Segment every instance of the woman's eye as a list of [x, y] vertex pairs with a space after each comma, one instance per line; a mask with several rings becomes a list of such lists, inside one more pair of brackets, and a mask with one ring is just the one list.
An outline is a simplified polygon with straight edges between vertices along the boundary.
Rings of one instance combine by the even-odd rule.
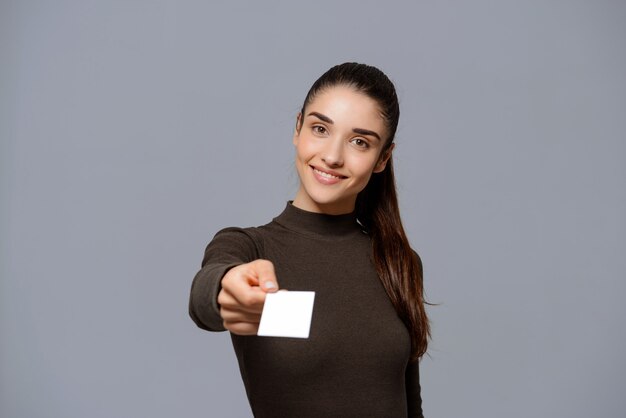
[[319, 134], [325, 134], [326, 132], [326, 131], [325, 127], [317, 125], [316, 125], [312, 127], [314, 133]]
[[352, 143], [359, 147], [363, 148], [367, 148], [369, 145], [364, 139], [360, 138], [354, 138], [352, 141]]

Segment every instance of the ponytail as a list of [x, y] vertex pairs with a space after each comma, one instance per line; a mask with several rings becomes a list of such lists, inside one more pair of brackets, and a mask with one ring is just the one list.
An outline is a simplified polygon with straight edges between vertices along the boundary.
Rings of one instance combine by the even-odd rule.
[[401, 221], [397, 199], [392, 159], [391, 157], [382, 173], [373, 174], [366, 188], [358, 195], [356, 203], [356, 216], [371, 237], [372, 245], [372, 260], [382, 283], [397, 313], [409, 331], [411, 339], [411, 360], [416, 360], [425, 354], [430, 336], [430, 325], [425, 309], [422, 263], [418, 255], [411, 249]]

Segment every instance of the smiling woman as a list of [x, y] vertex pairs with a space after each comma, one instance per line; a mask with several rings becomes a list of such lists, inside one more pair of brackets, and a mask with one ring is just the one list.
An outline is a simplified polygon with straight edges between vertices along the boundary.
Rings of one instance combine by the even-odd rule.
[[[401, 222], [396, 195], [392, 159], [399, 109], [395, 88], [387, 76], [375, 67], [354, 63], [346, 63], [331, 68], [313, 84], [297, 117], [293, 138], [300, 186], [294, 200], [287, 203], [285, 210], [268, 224], [254, 228], [226, 228], [217, 233], [206, 249], [201, 269], [194, 278], [189, 305], [191, 317], [201, 329], [230, 332], [251, 407], [256, 417], [364, 417], [422, 417], [419, 359], [426, 352], [430, 329], [424, 302], [421, 260], [410, 247]], [[308, 339], [257, 336], [259, 324], [267, 293], [277, 292], [280, 289], [314, 291], [316, 295]]]

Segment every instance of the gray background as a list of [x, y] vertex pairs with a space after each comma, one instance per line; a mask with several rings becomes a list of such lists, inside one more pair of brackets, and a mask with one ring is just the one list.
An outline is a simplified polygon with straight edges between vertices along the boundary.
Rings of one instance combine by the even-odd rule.
[[429, 356], [422, 360], [423, 407], [428, 417], [626, 417], [626, 304], [622, 303], [626, 292], [626, 4], [622, 1], [505, 1], [335, 2], [73, 1], [5, 1], [0, 2], [0, 243], [0, 417], [246, 417], [250, 415], [228, 335], [202, 332], [187, 317], [188, 291], [206, 244], [221, 227], [262, 225], [280, 212], [297, 187], [291, 138], [296, 113], [310, 84], [331, 65], [352, 59], [380, 66], [398, 84], [402, 113], [395, 154], [402, 213], [412, 244], [424, 259], [427, 295], [440, 306], [430, 308], [434, 334]]

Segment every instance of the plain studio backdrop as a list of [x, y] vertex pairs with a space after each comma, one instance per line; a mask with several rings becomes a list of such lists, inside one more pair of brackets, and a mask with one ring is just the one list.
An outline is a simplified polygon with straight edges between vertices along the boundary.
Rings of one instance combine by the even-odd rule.
[[411, 243], [424, 259], [426, 289], [434, 334], [429, 353], [421, 362], [424, 410], [427, 417], [626, 417], [626, 47], [626, 3], [622, 1], [325, 1], [312, 2], [104, 1], [3, 1], [0, 6], [0, 275], [0, 414], [3, 418], [225, 417], [251, 416], [228, 333], [201, 332], [187, 316], [188, 293], [207, 243], [222, 227], [259, 225], [269, 222], [295, 194], [298, 183], [291, 140], [296, 114], [311, 83], [332, 65], [349, 60], [380, 66], [397, 84], [402, 110], [395, 154], [401, 210]]

